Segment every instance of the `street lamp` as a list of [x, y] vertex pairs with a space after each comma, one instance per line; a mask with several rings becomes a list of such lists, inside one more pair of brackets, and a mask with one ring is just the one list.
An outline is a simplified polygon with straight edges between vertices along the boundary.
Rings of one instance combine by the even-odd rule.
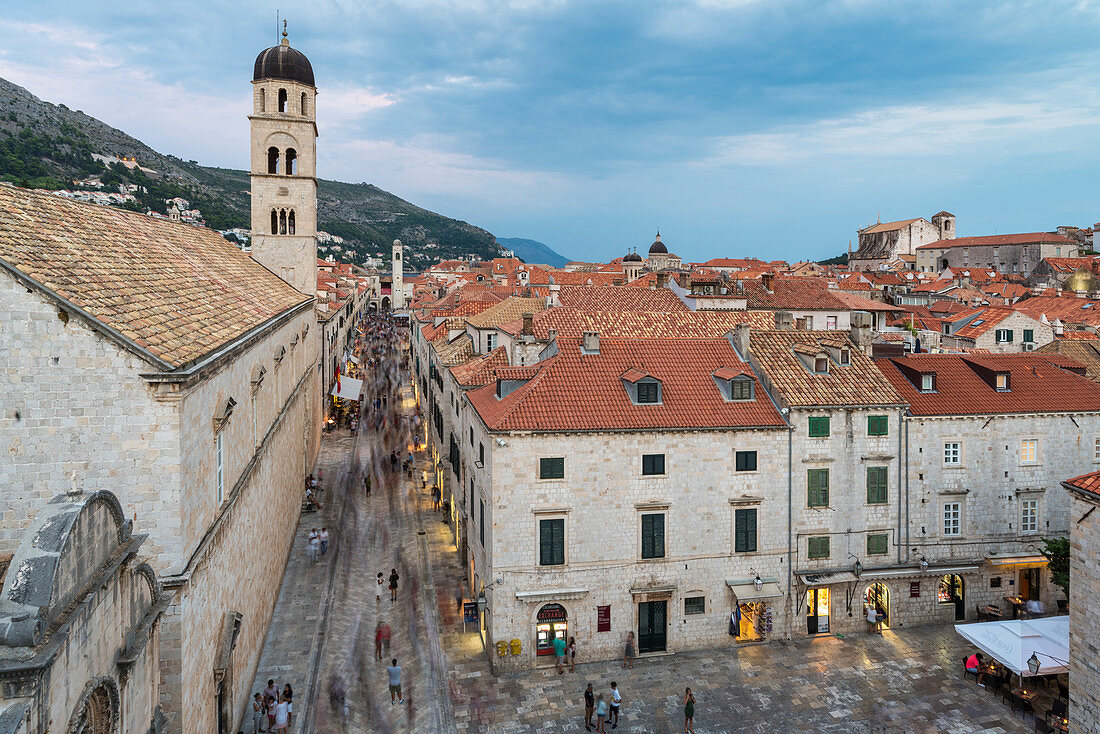
[[849, 558], [854, 558], [856, 559], [852, 569], [854, 577], [858, 580], [861, 576], [863, 571], [863, 567], [858, 558], [851, 553], [849, 553]]
[[755, 577], [752, 582], [754, 587], [754, 589], [758, 591], [762, 589], [763, 582], [758, 573], [754, 569], [750, 568], [750, 572], [754, 573]]
[[1045, 653], [1039, 653], [1034, 650], [1027, 662], [1028, 668], [1033, 675], [1038, 675], [1041, 663], [1037, 656], [1040, 654], [1057, 662], [1068, 666], [1070, 662]]
[[479, 591], [479, 595], [476, 601], [479, 614], [483, 614], [485, 612], [487, 605], [487, 601], [484, 590]]

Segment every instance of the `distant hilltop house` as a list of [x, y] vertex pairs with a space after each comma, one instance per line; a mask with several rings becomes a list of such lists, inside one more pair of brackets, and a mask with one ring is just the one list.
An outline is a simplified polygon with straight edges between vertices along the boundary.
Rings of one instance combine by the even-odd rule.
[[954, 238], [956, 231], [956, 216], [948, 212], [942, 211], [928, 219], [918, 218], [888, 222], [878, 222], [858, 231], [858, 250], [849, 253], [848, 266], [849, 271], [876, 271], [887, 267], [889, 263], [905, 256], [913, 256], [918, 247], [930, 243]]
[[119, 163], [132, 170], [137, 169], [147, 174], [156, 174], [158, 171], [141, 166], [135, 156], [107, 156], [92, 153], [92, 157], [108, 166]]

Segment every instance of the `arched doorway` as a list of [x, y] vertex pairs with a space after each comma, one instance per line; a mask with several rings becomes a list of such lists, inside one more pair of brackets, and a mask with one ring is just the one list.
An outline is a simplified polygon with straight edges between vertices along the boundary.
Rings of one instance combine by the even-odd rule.
[[561, 604], [551, 603], [540, 608], [536, 616], [536, 655], [538, 659], [548, 655], [552, 661], [554, 654], [553, 639], [560, 638], [568, 642], [568, 622], [566, 609]]
[[68, 730], [68, 734], [113, 734], [117, 731], [119, 698], [113, 682], [102, 682], [94, 681], [87, 686], [82, 703], [72, 717]]
[[884, 583], [876, 582], [866, 588], [864, 594], [864, 617], [870, 608], [874, 609], [880, 621], [881, 628], [889, 628], [890, 618], [889, 589]]
[[964, 582], [961, 576], [957, 574], [948, 574], [941, 577], [938, 593], [938, 600], [940, 604], [953, 604], [955, 608], [955, 621], [965, 621], [965, 591]]
[[381, 303], [381, 307], [384, 312], [390, 310], [390, 297], [383, 297]]

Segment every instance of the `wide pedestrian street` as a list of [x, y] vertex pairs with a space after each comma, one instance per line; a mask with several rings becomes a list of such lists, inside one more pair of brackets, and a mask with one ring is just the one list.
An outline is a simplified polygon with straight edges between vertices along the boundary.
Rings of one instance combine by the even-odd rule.
[[902, 732], [1032, 732], [1034, 724], [970, 680], [963, 681], [959, 660], [966, 645], [950, 626], [883, 632], [883, 636], [832, 637], [742, 647], [732, 651], [678, 654], [639, 659], [632, 670], [623, 670], [620, 663], [577, 664], [575, 673], [558, 675], [553, 668], [493, 679], [473, 654], [480, 646], [475, 635], [450, 634], [444, 642], [450, 654], [466, 658], [454, 666], [456, 729], [461, 732], [583, 732], [583, 692], [587, 682], [607, 697], [612, 680], [617, 681], [624, 700], [618, 732], [683, 732], [682, 696], [686, 685], [696, 694], [696, 732]]

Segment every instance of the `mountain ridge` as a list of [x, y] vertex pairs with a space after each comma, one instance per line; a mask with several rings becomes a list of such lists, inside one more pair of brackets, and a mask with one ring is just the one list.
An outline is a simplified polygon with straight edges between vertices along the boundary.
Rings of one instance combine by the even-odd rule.
[[[26, 89], [0, 77], [0, 179], [33, 188], [61, 188], [89, 176], [106, 175], [112, 186], [122, 182], [138, 186], [138, 205], [165, 213], [164, 199], [181, 196], [201, 210], [210, 227], [221, 230], [250, 227], [249, 172], [242, 170], [205, 166], [160, 152], [122, 131], [83, 112], [42, 100]], [[406, 266], [413, 270], [425, 268], [433, 261], [471, 255], [487, 259], [499, 255], [500, 247], [491, 233], [470, 223], [439, 215], [365, 182], [356, 184], [318, 178], [318, 229], [343, 238], [345, 243], [319, 246], [321, 256], [330, 253], [359, 264], [377, 252], [388, 262], [391, 242], [399, 238], [406, 246]], [[148, 172], [115, 163], [107, 167], [94, 156], [131, 157]]]
[[504, 238], [498, 237], [497, 242], [505, 249], [513, 251], [517, 257], [525, 262], [535, 264], [544, 264], [559, 267], [564, 266], [570, 259], [560, 254], [544, 243], [529, 238]]

